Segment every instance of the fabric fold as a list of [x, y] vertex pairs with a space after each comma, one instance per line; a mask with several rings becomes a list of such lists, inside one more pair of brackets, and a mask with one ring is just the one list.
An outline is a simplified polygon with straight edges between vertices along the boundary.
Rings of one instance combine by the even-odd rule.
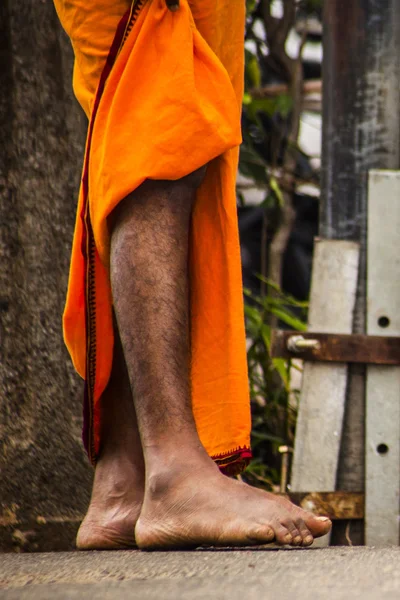
[[[240, 0], [181, 0], [181, 9], [173, 13], [167, 10], [164, 0], [137, 0], [128, 9], [114, 26], [114, 44], [109, 35], [113, 28], [107, 23], [108, 54], [98, 49], [88, 57], [87, 20], [76, 16], [82, 0], [56, 1], [59, 14], [74, 47], [76, 58], [74, 89], [90, 120], [84, 172], [77, 213], [67, 300], [64, 316], [64, 336], [76, 368], [91, 386], [89, 418], [93, 461], [99, 448], [99, 399], [108, 381], [112, 362], [113, 335], [111, 314], [112, 300], [109, 278], [109, 237], [107, 218], [117, 204], [146, 179], [178, 179], [209, 163], [206, 177], [197, 194], [192, 222], [189, 265], [192, 356], [191, 375], [193, 408], [199, 435], [209, 454], [224, 466], [235, 462], [242, 466], [250, 458], [249, 443], [250, 417], [235, 186], [240, 128], [243, 69], [244, 2]], [[99, 23], [108, 10], [103, 0], [97, 8], [91, 1], [91, 24], [97, 9]]]

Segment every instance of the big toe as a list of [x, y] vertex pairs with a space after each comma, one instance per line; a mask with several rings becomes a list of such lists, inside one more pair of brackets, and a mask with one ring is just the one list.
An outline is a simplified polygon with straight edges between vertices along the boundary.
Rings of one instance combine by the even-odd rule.
[[307, 527], [311, 533], [315, 537], [320, 537], [325, 535], [329, 533], [331, 529], [332, 525], [331, 521], [328, 517], [320, 516], [315, 516], [315, 515], [304, 510], [302, 517]]

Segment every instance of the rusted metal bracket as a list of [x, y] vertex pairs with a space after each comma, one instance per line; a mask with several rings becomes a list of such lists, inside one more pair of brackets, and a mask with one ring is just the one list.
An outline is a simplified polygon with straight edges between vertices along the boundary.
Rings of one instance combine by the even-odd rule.
[[364, 493], [337, 491], [335, 492], [290, 492], [283, 495], [302, 508], [320, 516], [327, 516], [332, 520], [352, 520], [364, 518]]
[[287, 490], [287, 485], [289, 469], [289, 462], [290, 456], [293, 452], [293, 448], [286, 445], [279, 446], [279, 451], [282, 456], [281, 481], [280, 484], [280, 495], [289, 499], [295, 504], [308, 511], [321, 516], [328, 516], [333, 520], [343, 520], [364, 519], [364, 504], [365, 498], [364, 493], [358, 493], [341, 491], [329, 492], [294, 492]]
[[374, 336], [355, 334], [350, 335], [338, 334], [314, 333], [309, 332], [301, 333], [292, 331], [274, 330], [272, 334], [271, 345], [271, 355], [275, 358], [300, 358], [306, 361], [316, 361], [350, 363], [358, 363], [382, 365], [400, 365], [400, 337], [394, 337]]

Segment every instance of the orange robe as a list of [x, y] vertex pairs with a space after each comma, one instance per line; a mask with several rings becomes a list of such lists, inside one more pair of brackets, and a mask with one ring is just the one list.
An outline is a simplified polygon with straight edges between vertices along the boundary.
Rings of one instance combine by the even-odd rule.
[[190, 287], [192, 359], [191, 376], [193, 409], [199, 436], [207, 451], [221, 467], [231, 471], [241, 469], [251, 455], [249, 448], [250, 416], [235, 187], [240, 131], [240, 113], [243, 80], [244, 0], [182, 0], [178, 12], [169, 12], [163, 0], [54, 0], [63, 26], [71, 40], [75, 54], [74, 91], [90, 121], [73, 245], [68, 292], [64, 318], [64, 337], [76, 369], [86, 381], [86, 439], [90, 458], [95, 461], [99, 446], [99, 399], [109, 379], [113, 351], [112, 304], [109, 276], [109, 237], [107, 217], [118, 203], [146, 179], [179, 179], [209, 162], [206, 178], [197, 193], [193, 215], [190, 245]]

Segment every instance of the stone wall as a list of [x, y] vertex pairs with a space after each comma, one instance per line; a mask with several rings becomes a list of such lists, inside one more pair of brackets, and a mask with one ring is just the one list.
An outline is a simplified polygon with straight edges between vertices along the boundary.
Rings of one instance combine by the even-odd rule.
[[0, 4], [0, 550], [60, 550], [72, 547], [77, 526], [88, 502], [92, 473], [81, 445], [81, 383], [74, 372], [62, 340], [61, 319], [67, 283], [69, 260], [86, 127], [85, 118], [73, 97], [71, 88], [72, 54], [69, 43], [61, 29], [51, 0], [3, 0]]

